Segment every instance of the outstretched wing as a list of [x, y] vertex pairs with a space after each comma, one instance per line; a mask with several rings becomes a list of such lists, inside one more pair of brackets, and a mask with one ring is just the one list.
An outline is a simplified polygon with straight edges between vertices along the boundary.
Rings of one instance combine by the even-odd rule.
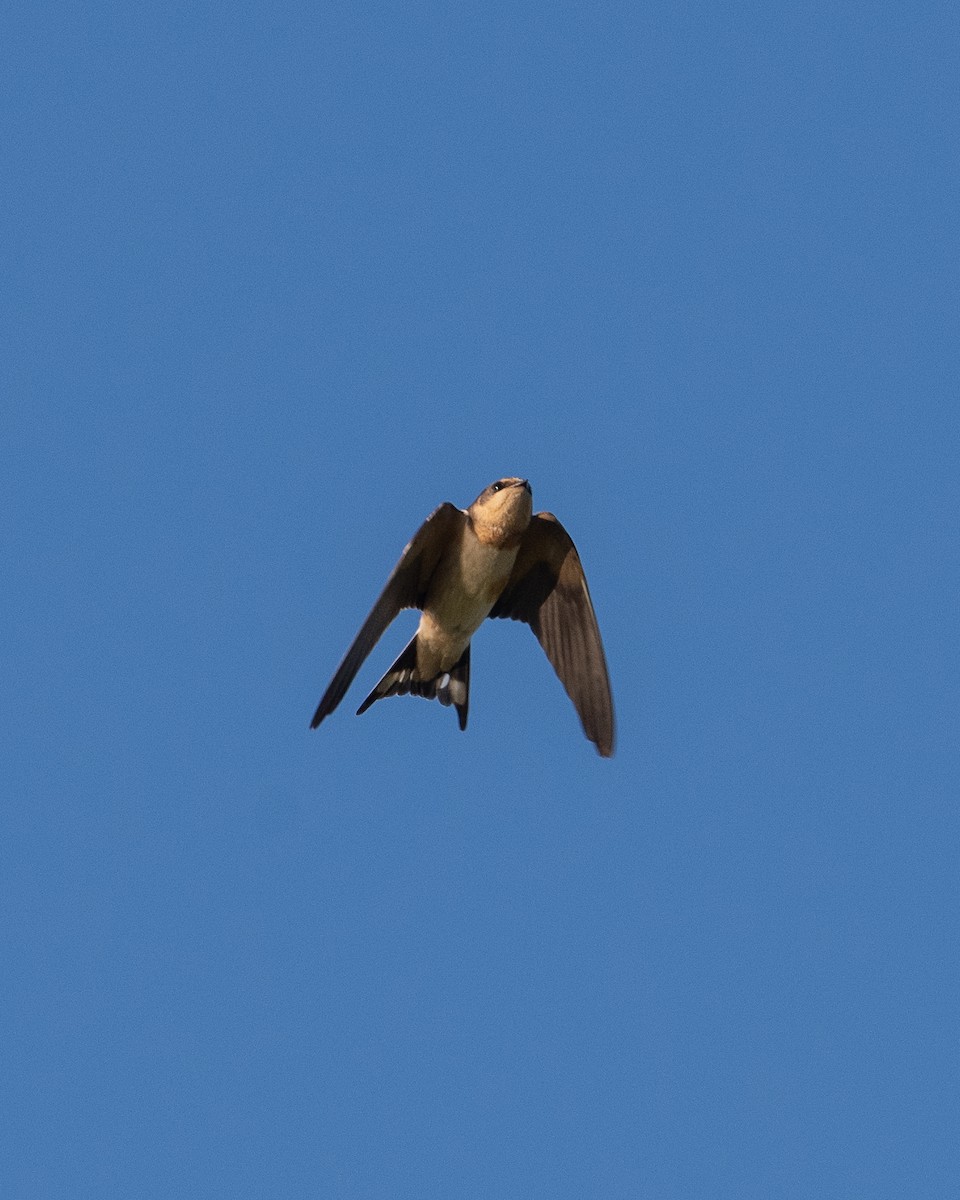
[[577, 711], [586, 734], [603, 757], [612, 756], [614, 740], [614, 720], [612, 694], [599, 629], [581, 563], [573, 541], [558, 520], [550, 512], [534, 515], [524, 536], [511, 577], [489, 616], [523, 621], [532, 628]]
[[430, 578], [436, 568], [444, 548], [454, 536], [458, 535], [466, 518], [462, 510], [448, 502], [439, 506], [426, 520], [403, 551], [380, 596], [351, 645], [319, 704], [311, 722], [311, 728], [316, 728], [339, 704], [363, 662], [391, 622], [403, 608], [422, 607]]

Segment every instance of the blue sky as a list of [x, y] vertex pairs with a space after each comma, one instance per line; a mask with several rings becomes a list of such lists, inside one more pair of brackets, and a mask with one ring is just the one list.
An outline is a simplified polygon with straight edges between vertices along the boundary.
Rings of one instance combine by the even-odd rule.
[[[4, 1196], [16, 1200], [92, 1197], [580, 1198], [940, 1198], [957, 1192], [958, 831], [958, 41], [953, 6], [868, 4], [318, 5], [56, 5], [22, 8], [3, 36], [3, 441], [2, 926]], [[440, 500], [464, 504], [505, 473], [530, 477], [536, 507], [555, 511], [579, 545], [606, 643], [619, 721], [616, 758], [599, 759], [529, 630], [491, 621], [475, 636], [469, 730], [447, 710], [407, 698], [352, 712], [410, 635], [416, 616], [404, 613], [372, 655], [342, 707], [315, 733], [306, 728], [323, 689], [407, 539]]]

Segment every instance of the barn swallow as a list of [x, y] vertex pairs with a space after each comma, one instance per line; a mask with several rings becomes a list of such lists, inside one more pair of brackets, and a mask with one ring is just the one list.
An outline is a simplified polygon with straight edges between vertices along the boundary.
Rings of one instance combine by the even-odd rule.
[[465, 511], [446, 501], [434, 510], [410, 541], [328, 687], [311, 721], [312, 729], [336, 709], [360, 667], [390, 623], [403, 608], [418, 608], [422, 613], [418, 628], [408, 645], [356, 711], [358, 715], [386, 696], [411, 694], [435, 699], [456, 709], [461, 731], [467, 727], [471, 638], [485, 618], [512, 618], [530, 625], [576, 709], [585, 732], [602, 756], [612, 756], [614, 737], [613, 703], [603, 648], [584, 573], [574, 543], [556, 517], [547, 512], [532, 515], [532, 493], [527, 479], [503, 478], [487, 487]]

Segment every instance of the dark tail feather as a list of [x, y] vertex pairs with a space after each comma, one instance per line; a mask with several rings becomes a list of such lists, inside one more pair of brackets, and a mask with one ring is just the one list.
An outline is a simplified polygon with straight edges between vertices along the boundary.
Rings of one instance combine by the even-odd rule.
[[445, 681], [437, 688], [437, 696], [441, 703], [446, 706], [453, 704], [457, 712], [460, 731], [466, 730], [469, 701], [470, 661], [470, 643], [468, 643], [462, 655], [447, 676], [441, 677]]
[[411, 694], [431, 699], [436, 698], [445, 706], [453, 705], [457, 710], [460, 730], [466, 729], [469, 699], [470, 653], [469, 643], [454, 667], [448, 672], [443, 672], [429, 680], [415, 679], [417, 638], [415, 634], [401, 654], [357, 710], [357, 715], [363, 714], [375, 701], [391, 696]]

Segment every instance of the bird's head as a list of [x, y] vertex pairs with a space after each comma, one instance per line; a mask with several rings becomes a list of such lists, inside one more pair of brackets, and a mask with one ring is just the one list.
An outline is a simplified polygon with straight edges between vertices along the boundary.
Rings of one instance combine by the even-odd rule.
[[532, 494], [528, 480], [509, 476], [496, 481], [483, 490], [470, 507], [468, 513], [481, 540], [499, 543], [508, 542], [521, 536], [529, 525], [532, 514]]

